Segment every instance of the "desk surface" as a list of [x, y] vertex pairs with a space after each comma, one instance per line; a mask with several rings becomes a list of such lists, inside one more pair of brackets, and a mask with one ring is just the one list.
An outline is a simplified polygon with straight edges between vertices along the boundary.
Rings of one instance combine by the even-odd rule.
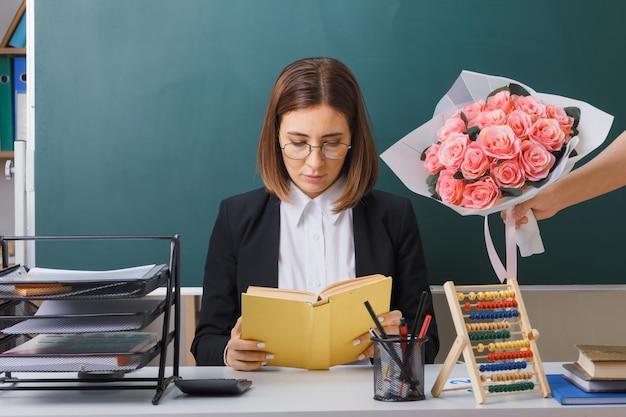
[[[205, 416], [224, 415], [233, 417], [266, 415], [331, 416], [375, 416], [386, 415], [415, 417], [416, 410], [427, 411], [428, 416], [458, 416], [461, 409], [464, 417], [519, 416], [539, 415], [544, 416], [583, 416], [606, 417], [626, 414], [626, 405], [562, 406], [552, 398], [543, 398], [538, 394], [489, 397], [486, 404], [477, 405], [473, 395], [465, 390], [443, 392], [439, 398], [433, 398], [429, 391], [440, 370], [441, 365], [426, 365], [425, 376], [428, 397], [422, 401], [397, 403], [381, 402], [373, 399], [373, 369], [369, 366], [338, 366], [328, 371], [310, 371], [267, 367], [260, 371], [240, 372], [224, 367], [181, 367], [181, 376], [188, 379], [201, 378], [244, 378], [253, 380], [253, 387], [240, 397], [188, 397], [171, 384], [157, 406], [151, 403], [155, 390], [149, 389], [78, 391], [0, 391], [1, 414], [9, 416], [87, 416], [91, 417], [106, 416], [126, 417], [147, 416]], [[467, 379], [466, 365], [456, 365], [450, 378]], [[157, 375], [156, 368], [144, 368], [129, 375], [135, 377], [144, 376], [153, 377]], [[547, 362], [544, 366], [547, 373], [561, 373], [561, 364]], [[41, 374], [37, 376], [58, 376], [59, 374]], [[15, 377], [22, 376], [14, 372]]]

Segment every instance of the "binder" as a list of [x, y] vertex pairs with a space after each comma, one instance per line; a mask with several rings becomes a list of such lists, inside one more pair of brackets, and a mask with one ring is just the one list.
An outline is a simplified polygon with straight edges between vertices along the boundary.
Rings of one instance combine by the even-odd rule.
[[12, 64], [10, 56], [0, 56], [0, 151], [14, 151], [14, 145], [13, 141], [14, 137], [14, 119], [13, 96], [14, 92], [12, 82]]
[[27, 125], [27, 108], [26, 91], [27, 87], [26, 82], [26, 56], [15, 56], [13, 59], [13, 65], [14, 113], [14, 139], [24, 141], [27, 139], [26, 133]]
[[8, 46], [15, 48], [25, 48], [26, 44], [26, 13], [22, 13], [22, 15], [17, 26], [14, 31], [9, 42]]

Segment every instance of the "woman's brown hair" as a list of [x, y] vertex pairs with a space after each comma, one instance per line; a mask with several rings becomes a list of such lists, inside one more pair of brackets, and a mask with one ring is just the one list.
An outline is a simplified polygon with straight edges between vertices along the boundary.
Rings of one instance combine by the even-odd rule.
[[291, 111], [324, 104], [332, 107], [345, 116], [351, 132], [351, 148], [345, 159], [341, 174], [346, 177], [347, 183], [343, 194], [338, 198], [334, 211], [338, 212], [355, 206], [364, 195], [371, 191], [377, 181], [379, 169], [377, 152], [371, 131], [367, 113], [361, 90], [352, 72], [341, 62], [332, 58], [319, 57], [302, 59], [292, 63], [283, 69], [275, 84], [270, 97], [259, 141], [257, 156], [257, 164], [262, 179], [268, 192], [276, 194], [281, 200], [288, 200], [289, 194], [290, 179], [282, 158], [282, 152], [278, 140], [278, 134], [282, 116]]

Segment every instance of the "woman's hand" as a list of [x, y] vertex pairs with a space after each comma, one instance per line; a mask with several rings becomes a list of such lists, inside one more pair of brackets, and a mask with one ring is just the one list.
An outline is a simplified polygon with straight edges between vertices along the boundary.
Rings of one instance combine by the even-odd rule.
[[[384, 328], [385, 332], [390, 335], [394, 334], [399, 335], [399, 327], [402, 314], [399, 310], [394, 310], [392, 311], [378, 316], [379, 321]], [[368, 332], [356, 338], [353, 343], [355, 346], [362, 345], [367, 347], [356, 360], [361, 360], [373, 357], [374, 351], [373, 344], [370, 343], [371, 334]], [[374, 322], [371, 327], [375, 327]]]
[[249, 371], [257, 369], [265, 365], [266, 361], [273, 358], [273, 355], [263, 351], [265, 344], [259, 341], [247, 340], [241, 339], [241, 334], [242, 320], [240, 316], [235, 325], [231, 331], [231, 337], [227, 345], [226, 355], [225, 359], [227, 364], [236, 370], [243, 371]]
[[[556, 208], [556, 202], [552, 201], [552, 197], [549, 192], [542, 190], [535, 196], [513, 207], [512, 212], [512, 217], [515, 222], [516, 229], [519, 229], [523, 225], [528, 223], [527, 211], [532, 210], [534, 216], [537, 221], [549, 218], [555, 215], [559, 211]], [[506, 223], [506, 210], [501, 211], [501, 217]]]

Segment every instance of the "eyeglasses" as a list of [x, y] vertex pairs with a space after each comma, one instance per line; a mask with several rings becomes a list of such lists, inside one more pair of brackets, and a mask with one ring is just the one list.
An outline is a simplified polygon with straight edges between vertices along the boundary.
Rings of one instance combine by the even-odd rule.
[[339, 160], [345, 158], [350, 148], [351, 150], [351, 145], [339, 142], [325, 142], [319, 146], [314, 146], [304, 142], [290, 142], [281, 147], [286, 157], [296, 160], [301, 160], [307, 158], [311, 153], [313, 148], [319, 148], [324, 157], [331, 160]]

